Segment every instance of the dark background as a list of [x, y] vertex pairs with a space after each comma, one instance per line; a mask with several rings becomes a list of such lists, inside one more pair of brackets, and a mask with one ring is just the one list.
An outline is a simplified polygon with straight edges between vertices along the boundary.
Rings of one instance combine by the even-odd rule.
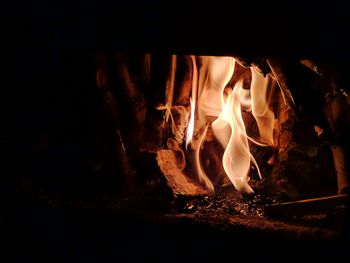
[[[86, 178], [90, 171], [87, 163], [98, 155], [95, 140], [97, 127], [106, 125], [95, 82], [95, 53], [100, 50], [172, 53], [223, 54], [258, 56], [307, 57], [328, 60], [349, 61], [348, 20], [346, 3], [338, 1], [307, 1], [254, 2], [244, 1], [233, 1], [223, 4], [217, 1], [208, 2], [152, 1], [128, 1], [109, 3], [82, 1], [67, 4], [62, 1], [23, 1], [14, 3], [6, 2], [1, 4], [1, 62], [3, 66], [1, 81], [1, 149], [3, 162], [1, 175], [1, 221], [5, 243], [9, 245], [12, 257], [34, 257], [71, 259], [71, 255], [93, 261], [101, 254], [110, 253], [122, 260], [127, 260], [130, 255], [139, 259], [153, 255], [174, 252], [162, 242], [170, 242], [171, 246], [182, 244], [182, 249], [201, 252], [202, 228], [190, 234], [199, 236], [183, 243], [175, 242], [170, 235], [165, 235], [166, 227], [154, 227], [140, 221], [128, 223], [129, 218], [111, 218], [62, 209], [49, 209], [39, 207], [25, 196], [21, 187], [30, 181], [68, 199], [78, 193], [86, 195], [94, 186], [93, 175], [88, 176], [90, 183], [86, 183]], [[203, 248], [210, 250], [233, 249], [225, 242], [214, 243], [215, 238], [230, 238], [226, 235], [211, 234]], [[153, 232], [146, 228], [164, 232], [149, 239]], [[101, 191], [111, 182], [107, 180], [99, 186]]]

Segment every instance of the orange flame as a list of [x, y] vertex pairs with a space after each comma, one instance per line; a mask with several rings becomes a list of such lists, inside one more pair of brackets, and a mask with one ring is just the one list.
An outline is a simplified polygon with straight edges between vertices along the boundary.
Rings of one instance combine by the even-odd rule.
[[188, 145], [191, 141], [192, 141], [194, 129], [195, 110], [196, 106], [197, 89], [198, 81], [198, 73], [195, 58], [195, 56], [191, 56], [192, 63], [193, 67], [192, 86], [192, 95], [190, 99], [190, 108], [191, 106], [190, 119], [188, 125], [186, 136], [186, 150]]
[[[200, 156], [201, 148], [205, 139], [208, 127], [207, 117], [218, 117], [212, 124], [212, 129], [215, 136], [225, 150], [223, 157], [223, 166], [226, 173], [236, 189], [242, 192], [252, 193], [253, 189], [248, 184], [249, 179], [248, 175], [251, 163], [255, 165], [258, 173], [261, 179], [261, 174], [258, 166], [249, 149], [248, 139], [260, 145], [273, 145], [273, 129], [275, 117], [273, 113], [268, 107], [271, 95], [276, 81], [268, 75], [265, 77], [254, 68], [251, 68], [252, 75], [251, 90], [243, 90], [243, 79], [239, 80], [236, 84], [233, 90], [227, 97], [225, 102], [224, 94], [224, 90], [233, 75], [235, 61], [233, 57], [223, 57], [201, 56], [201, 67], [198, 74], [195, 57], [191, 56], [193, 67], [193, 71], [190, 120], [187, 129], [186, 146], [192, 142], [193, 134], [200, 134], [194, 147], [195, 151], [195, 166], [200, 181], [205, 184], [208, 189], [214, 190], [214, 186], [205, 173], [200, 162]], [[251, 110], [259, 128], [260, 138], [259, 142], [247, 136], [246, 130], [242, 116], [242, 108]], [[198, 114], [196, 119], [195, 113]]]
[[256, 164], [255, 160], [251, 155], [249, 149], [248, 140], [241, 112], [241, 106], [240, 99], [243, 88], [243, 80], [239, 80], [236, 84], [233, 90], [228, 97], [223, 111], [218, 118], [212, 125], [214, 134], [222, 145], [226, 148], [223, 157], [223, 166], [227, 175], [237, 190], [248, 193], [252, 193], [253, 189], [248, 185], [248, 174], [251, 161]]
[[199, 139], [198, 145], [195, 152], [195, 160], [196, 168], [199, 180], [204, 183], [209, 190], [214, 191], [214, 187], [212, 183], [209, 178], [208, 178], [201, 165], [200, 158], [200, 151], [204, 141], [208, 129], [208, 125], [206, 125], [204, 130], [202, 134]]
[[[273, 136], [273, 130], [275, 118], [274, 113], [268, 108], [270, 98], [273, 91], [274, 85], [274, 80], [268, 75], [265, 77], [260, 73], [253, 67], [251, 67], [252, 76], [251, 89], [251, 95], [252, 113], [257, 123], [260, 135], [260, 141], [268, 145], [272, 146], [274, 145]], [[270, 94], [267, 93], [270, 92]]]
[[198, 118], [197, 129], [201, 130], [205, 125], [205, 129], [200, 138], [195, 153], [195, 160], [197, 173], [201, 182], [204, 182], [208, 189], [213, 191], [214, 187], [202, 168], [200, 161], [200, 148], [204, 141], [207, 132], [208, 126], [206, 119], [207, 116], [212, 116], [216, 117], [219, 116], [224, 105], [223, 90], [231, 78], [234, 70], [234, 59], [231, 57], [223, 57], [203, 56], [201, 57], [202, 66], [200, 70], [198, 88]]
[[224, 100], [223, 93], [224, 89], [231, 78], [233, 74], [234, 70], [234, 65], [235, 61], [233, 57], [202, 57], [202, 60], [206, 60], [204, 64], [206, 67], [206, 80], [203, 84], [203, 87], [199, 89], [202, 90], [201, 96], [199, 102], [199, 113], [202, 118], [206, 116], [213, 116], [218, 117], [221, 113], [224, 106]]

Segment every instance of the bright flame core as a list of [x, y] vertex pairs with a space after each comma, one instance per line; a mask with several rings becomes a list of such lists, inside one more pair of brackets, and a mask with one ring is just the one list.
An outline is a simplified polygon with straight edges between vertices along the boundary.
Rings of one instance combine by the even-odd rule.
[[198, 145], [195, 152], [195, 163], [199, 180], [200, 180], [200, 182], [204, 183], [209, 190], [214, 191], [214, 186], [210, 180], [207, 176], [202, 167], [200, 161], [200, 151], [202, 146], [204, 142], [205, 137], [207, 133], [208, 127], [208, 125], [206, 125], [204, 130], [202, 134], [199, 139]]
[[188, 145], [191, 141], [192, 141], [194, 128], [194, 122], [195, 104], [195, 100], [192, 100], [192, 98], [190, 98], [190, 108], [191, 106], [190, 119], [188, 125], [186, 136], [186, 150]]
[[223, 157], [223, 166], [227, 175], [237, 190], [248, 193], [254, 192], [248, 183], [248, 175], [251, 159], [246, 131], [241, 113], [240, 94], [243, 88], [243, 80], [240, 80], [235, 86], [233, 90], [228, 97], [224, 109], [222, 113], [215, 122], [213, 122], [212, 126], [215, 136], [225, 149]]
[[231, 57], [214, 57], [201, 57], [205, 62], [202, 64], [206, 66], [205, 70], [206, 72], [206, 80], [203, 84], [203, 87], [199, 89], [202, 90], [199, 101], [199, 113], [202, 117], [209, 116], [213, 116], [218, 117], [221, 113], [224, 106], [224, 100], [223, 93], [226, 86], [232, 77], [234, 70], [234, 66], [235, 60]]
[[[252, 78], [250, 90], [243, 89], [243, 79], [238, 80], [233, 89], [225, 99], [224, 92], [227, 85], [233, 76], [235, 61], [233, 57], [223, 57], [203, 56], [199, 57], [201, 61], [201, 66], [198, 74], [197, 66], [195, 57], [191, 56], [193, 68], [192, 85], [192, 93], [190, 101], [191, 106], [190, 117], [187, 129], [186, 142], [186, 146], [191, 143], [195, 150], [194, 155], [196, 169], [199, 180], [210, 190], [214, 191], [214, 186], [205, 173], [201, 165], [200, 158], [200, 154], [201, 148], [205, 140], [209, 125], [208, 119], [216, 116], [216, 120], [211, 124], [213, 132], [217, 140], [225, 149], [222, 162], [226, 174], [236, 189], [241, 192], [252, 193], [253, 189], [248, 184], [249, 179], [248, 175], [251, 163], [256, 166], [258, 173], [261, 179], [259, 167], [250, 152], [249, 147], [248, 139], [260, 145], [273, 145], [273, 137], [274, 115], [272, 111], [268, 108], [269, 101], [275, 85], [274, 81], [269, 75], [265, 77], [254, 68], [251, 68]], [[242, 108], [250, 110], [256, 121], [258, 126], [260, 137], [258, 141], [248, 137], [242, 115]], [[194, 134], [196, 134], [197, 140], [193, 141]]]
[[188, 145], [191, 141], [192, 141], [194, 129], [195, 110], [196, 106], [197, 91], [198, 83], [198, 74], [196, 62], [194, 56], [191, 56], [192, 66], [193, 66], [192, 85], [192, 94], [190, 100], [190, 108], [191, 106], [190, 119], [188, 125], [186, 137], [186, 149]]

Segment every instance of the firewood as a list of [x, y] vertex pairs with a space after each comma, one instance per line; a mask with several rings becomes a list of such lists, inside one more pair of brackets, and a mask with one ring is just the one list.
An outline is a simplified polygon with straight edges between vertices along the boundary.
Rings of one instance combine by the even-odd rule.
[[327, 214], [333, 211], [337, 206], [341, 206], [345, 207], [348, 199], [348, 195], [344, 194], [342, 195], [328, 196], [324, 197], [301, 200], [292, 202], [288, 202], [276, 204], [268, 205], [265, 206], [265, 210], [266, 214], [272, 216], [283, 215], [296, 216], [321, 213], [325, 213]]
[[[308, 126], [313, 125], [317, 126], [317, 132], [319, 137], [329, 145], [333, 154], [333, 159], [338, 181], [338, 193], [345, 193], [349, 188], [349, 174], [347, 164], [348, 157], [345, 150], [348, 133], [348, 127], [347, 114], [349, 107], [344, 96], [340, 95], [340, 89], [337, 82], [337, 74], [328, 68], [310, 60], [304, 60], [298, 63], [292, 60], [288, 61], [283, 61], [276, 59], [269, 58], [268, 62], [283, 92], [289, 90], [291, 95], [289, 101], [297, 115], [299, 120], [303, 119]], [[306, 135], [302, 136], [305, 140]]]
[[236, 61], [240, 66], [247, 67], [252, 67], [256, 68], [259, 72], [265, 76], [270, 73], [271, 73], [271, 69], [266, 59], [261, 57], [257, 58], [258, 57], [235, 57]]
[[176, 55], [172, 55], [171, 58], [171, 62], [169, 76], [167, 80], [165, 93], [166, 101], [165, 103], [171, 107], [173, 103], [174, 95], [174, 91], [175, 79], [177, 64], [177, 57]]
[[343, 147], [336, 145], [332, 145], [331, 148], [333, 156], [336, 173], [337, 177], [338, 187], [338, 193], [340, 194], [349, 192], [349, 174], [347, 165], [345, 157], [345, 152], [343, 148]]
[[176, 92], [176, 98], [174, 99], [175, 103], [173, 104], [178, 105], [189, 106], [190, 104], [190, 98], [192, 86], [192, 78], [193, 70], [191, 58], [190, 56], [184, 56], [185, 63], [186, 64], [182, 66], [185, 73], [183, 73], [182, 79], [181, 79], [177, 89], [175, 92]]
[[176, 111], [180, 109], [178, 108], [173, 108], [174, 98], [174, 91], [175, 79], [177, 64], [177, 58], [176, 54], [171, 56], [171, 61], [170, 68], [166, 83], [165, 90], [165, 100], [164, 104], [157, 106], [156, 110], [159, 110], [164, 111], [163, 116], [163, 120], [162, 129], [166, 132], [164, 133], [169, 133], [165, 136], [172, 136], [170, 135], [178, 136], [178, 131], [173, 114], [174, 109]]
[[135, 143], [139, 143], [142, 139], [144, 134], [144, 128], [147, 110], [147, 104], [145, 99], [142, 93], [136, 85], [134, 80], [133, 80], [129, 71], [128, 66], [126, 63], [126, 59], [122, 54], [116, 53], [115, 55], [117, 75], [122, 82], [122, 86], [125, 96], [129, 102], [132, 110], [132, 118], [134, 119], [135, 125], [137, 128], [133, 130], [133, 134], [132, 136]]
[[290, 85], [288, 85], [288, 77], [286, 74], [283, 63], [280, 61], [276, 59], [269, 58], [266, 60], [271, 70], [272, 74], [275, 78], [281, 90], [281, 94], [283, 98], [284, 102], [284, 104], [286, 104], [292, 107], [296, 105], [295, 104], [294, 97], [295, 95], [292, 89], [294, 87], [290, 87]]
[[107, 56], [101, 52], [98, 57], [97, 65], [98, 67], [96, 77], [97, 86], [101, 92], [101, 97], [103, 105], [109, 117], [110, 122], [113, 129], [113, 141], [114, 147], [116, 151], [117, 162], [121, 165], [121, 170], [124, 181], [123, 191], [127, 192], [130, 190], [133, 173], [132, 167], [125, 145], [123, 141], [122, 136], [120, 131], [122, 127], [120, 112], [120, 108], [110, 86], [110, 73], [109, 69], [107, 65]]
[[174, 195], [192, 195], [192, 196], [209, 194], [209, 191], [198, 184], [197, 184], [186, 175], [183, 170], [183, 166], [178, 164], [178, 159], [174, 150], [164, 149], [158, 151], [156, 159], [159, 166], [166, 179], [169, 186], [173, 191]]
[[267, 61], [271, 69], [272, 73], [276, 79], [281, 90], [285, 104], [288, 104], [295, 112], [298, 119], [303, 120], [311, 127], [314, 125], [321, 127], [328, 135], [330, 131], [330, 126], [324, 113], [324, 95], [328, 92], [320, 76], [306, 67], [297, 60], [295, 59], [288, 59], [284, 60], [273, 58], [268, 58]]
[[142, 70], [143, 68], [142, 77], [144, 81], [144, 82], [149, 83], [151, 76], [151, 66], [152, 58], [151, 54], [144, 54], [143, 61], [143, 63]]
[[333, 95], [326, 96], [326, 102], [325, 109], [326, 115], [332, 129], [333, 133], [334, 139], [331, 143], [331, 148], [337, 177], [338, 185], [338, 193], [349, 193], [349, 182], [350, 180], [349, 165], [347, 161], [348, 156], [346, 156], [346, 152], [343, 144], [346, 141], [348, 128], [347, 116], [349, 108], [344, 97], [344, 96], [333, 90]]

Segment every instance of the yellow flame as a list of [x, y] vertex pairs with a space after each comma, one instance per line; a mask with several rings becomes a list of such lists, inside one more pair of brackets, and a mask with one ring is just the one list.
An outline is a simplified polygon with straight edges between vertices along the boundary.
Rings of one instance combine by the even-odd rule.
[[194, 129], [195, 110], [196, 106], [197, 91], [198, 85], [198, 73], [195, 58], [195, 56], [191, 56], [192, 64], [193, 68], [192, 83], [192, 95], [190, 99], [190, 108], [191, 106], [190, 119], [188, 125], [186, 136], [186, 150], [188, 145], [191, 141], [192, 141]]
[[207, 124], [199, 140], [198, 147], [196, 148], [195, 155], [195, 160], [196, 168], [199, 180], [200, 180], [200, 182], [204, 183], [209, 190], [214, 191], [214, 187], [212, 183], [209, 178], [208, 178], [201, 165], [200, 158], [200, 151], [206, 135], [208, 128], [208, 124]]
[[214, 187], [210, 180], [205, 173], [200, 162], [200, 150], [205, 138], [208, 129], [208, 125], [206, 119], [207, 116], [212, 116], [216, 117], [219, 116], [224, 105], [223, 91], [233, 74], [234, 68], [234, 57], [224, 57], [202, 56], [201, 59], [201, 66], [199, 74], [198, 86], [198, 90], [197, 94], [198, 98], [198, 117], [197, 128], [200, 132], [205, 124], [205, 129], [200, 138], [195, 151], [195, 158], [196, 168], [200, 181], [205, 183], [208, 189], [213, 191]]
[[274, 114], [269, 108], [269, 100], [267, 97], [271, 97], [272, 92], [275, 85], [274, 80], [268, 75], [265, 77], [253, 67], [251, 67], [252, 76], [251, 89], [251, 97], [252, 113], [257, 123], [260, 135], [260, 141], [268, 145], [272, 146], [274, 145], [273, 136], [273, 130], [275, 118]]
[[224, 98], [223, 93], [224, 89], [231, 78], [233, 74], [234, 70], [234, 65], [235, 61], [233, 57], [217, 57], [211, 56], [209, 57], [201, 57], [206, 62], [202, 64], [206, 66], [206, 81], [204, 81], [202, 90], [201, 96], [199, 100], [199, 113], [201, 117], [208, 116], [219, 116], [224, 106]]
[[194, 128], [194, 122], [195, 104], [195, 100], [192, 100], [192, 98], [190, 98], [190, 108], [191, 106], [190, 119], [188, 125], [186, 136], [186, 150], [188, 145], [191, 141], [192, 141]]
[[[249, 179], [248, 175], [251, 163], [255, 165], [258, 173], [261, 179], [261, 174], [258, 166], [249, 149], [248, 139], [260, 145], [273, 145], [273, 128], [275, 117], [273, 113], [268, 107], [270, 98], [275, 84], [275, 80], [269, 76], [265, 77], [254, 68], [251, 68], [252, 74], [251, 90], [243, 90], [243, 79], [239, 80], [236, 84], [233, 90], [227, 97], [225, 102], [224, 93], [224, 89], [232, 77], [234, 70], [235, 59], [232, 57], [223, 57], [201, 56], [201, 67], [198, 74], [195, 57], [191, 56], [193, 67], [192, 92], [190, 101], [191, 107], [191, 114], [187, 129], [186, 146], [192, 141], [194, 133], [200, 134], [195, 145], [195, 167], [200, 181], [205, 184], [208, 189], [214, 190], [214, 186], [201, 166], [200, 157], [201, 148], [205, 139], [208, 128], [207, 117], [209, 116], [218, 118], [212, 123], [212, 128], [215, 136], [225, 150], [223, 157], [223, 166], [227, 175], [237, 190], [248, 193], [252, 193], [253, 189], [248, 184]], [[242, 116], [242, 106], [244, 110], [251, 110], [259, 128], [260, 138], [260, 142], [248, 137], [246, 131]], [[198, 114], [196, 118], [195, 113]]]
[[214, 134], [222, 145], [226, 148], [223, 157], [223, 166], [227, 175], [237, 190], [247, 193], [252, 193], [253, 189], [248, 185], [248, 174], [251, 162], [256, 163], [249, 150], [248, 140], [241, 112], [241, 107], [240, 98], [243, 87], [243, 80], [239, 80], [236, 84], [233, 90], [228, 97], [222, 113], [212, 125]]

